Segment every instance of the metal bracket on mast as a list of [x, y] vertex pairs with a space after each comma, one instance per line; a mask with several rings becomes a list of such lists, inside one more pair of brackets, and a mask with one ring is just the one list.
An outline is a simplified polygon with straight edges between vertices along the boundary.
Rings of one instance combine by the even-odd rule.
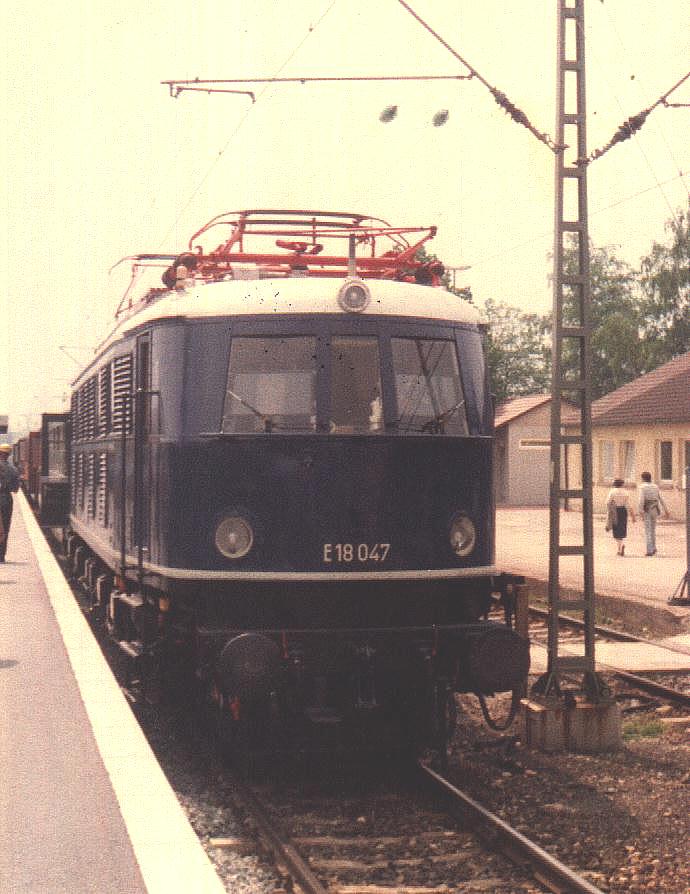
[[[533, 685], [532, 694], [546, 699], [563, 697], [562, 681], [565, 676], [581, 678], [580, 692], [593, 702], [603, 701], [610, 693], [595, 671], [594, 648], [595, 602], [593, 564], [591, 411], [590, 296], [589, 247], [587, 213], [587, 165], [566, 162], [567, 142], [568, 137], [576, 137], [578, 159], [586, 158], [586, 100], [585, 75], [584, 0], [558, 0], [557, 99], [555, 178], [555, 204], [552, 347], [551, 456], [549, 566], [549, 619], [547, 672]], [[559, 655], [559, 632], [561, 615], [569, 610], [581, 611], [584, 619], [584, 655]], [[560, 583], [560, 559], [565, 556], [579, 558], [582, 563], [582, 598], [562, 598]], [[581, 500], [582, 542], [564, 545], [561, 529], [561, 504], [570, 500]], [[581, 458], [581, 484], [573, 488], [562, 478], [561, 467], [569, 447], [579, 448]], [[565, 239], [575, 242], [575, 265], [566, 266]], [[572, 418], [572, 433], [564, 433], [563, 405]], [[566, 108], [566, 97], [575, 97], [575, 108]]]

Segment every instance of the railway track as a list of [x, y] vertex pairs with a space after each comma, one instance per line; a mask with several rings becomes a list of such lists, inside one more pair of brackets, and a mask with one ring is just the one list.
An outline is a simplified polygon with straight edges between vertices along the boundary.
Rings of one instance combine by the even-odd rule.
[[[410, 784], [416, 794], [401, 793], [398, 773], [394, 786], [372, 793], [365, 788], [345, 797], [339, 787], [328, 796], [312, 785], [306, 799], [301, 787], [292, 792], [267, 792], [233, 776], [224, 786], [248, 836], [210, 839], [210, 847], [269, 855], [285, 892], [300, 891], [310, 894], [449, 894], [456, 891], [513, 894], [517, 887], [526, 894], [585, 892], [595, 894], [598, 890], [455, 787], [429, 767], [419, 763]], [[88, 605], [79, 582], [73, 581], [74, 592], [88, 613]], [[123, 680], [123, 689], [135, 705], [140, 700]], [[121, 657], [104, 642], [116, 666]], [[533, 887], [528, 881], [531, 875], [536, 880]], [[218, 768], [221, 778], [227, 770]]]
[[[274, 788], [260, 789], [234, 778], [230, 787], [236, 809], [245, 815], [245, 825], [273, 860], [286, 891], [298, 889], [308, 894], [450, 894], [454, 892], [491, 892], [497, 894], [550, 891], [560, 894], [602, 894], [593, 885], [475, 801], [425, 763], [417, 763], [413, 794], [393, 789], [343, 797], [342, 790], [334, 798], [321, 791], [278, 793]], [[237, 840], [214, 839], [210, 844], [220, 847], [238, 847]]]
[[[210, 849], [236, 849], [247, 853], [268, 852], [281, 883], [274, 891], [339, 894], [448, 894], [455, 892], [481, 892], [537, 894], [545, 890], [567, 894], [585, 892], [597, 894], [600, 890], [427, 766], [418, 766], [419, 783], [435, 806], [427, 811], [411, 806], [411, 797], [392, 792], [373, 802], [367, 797], [344, 798], [340, 793], [331, 799], [330, 807], [321, 795], [312, 795], [310, 805], [299, 791], [281, 805], [268, 806], [273, 796], [233, 780], [225, 790], [232, 789], [237, 812], [245, 816], [244, 828], [251, 831], [251, 838], [211, 838]], [[690, 697], [650, 680], [615, 670], [615, 675], [632, 685], [683, 706], [690, 706]], [[610, 641], [649, 642], [637, 637], [605, 628], [597, 628], [598, 635]], [[572, 618], [573, 637], [578, 634], [581, 623]]]
[[[208, 841], [208, 850], [232, 850], [245, 855], [265, 856], [275, 869], [278, 880], [277, 894], [454, 894], [513, 894], [517, 889], [526, 894], [543, 894], [544, 890], [567, 894], [602, 894], [597, 889], [455, 787], [429, 767], [419, 763], [407, 785], [415, 791], [400, 793], [400, 774], [395, 774], [395, 783], [381, 791], [380, 786], [367, 783], [352, 793], [344, 792], [338, 785], [325, 795], [318, 780], [305, 795], [302, 773], [295, 771], [300, 781], [292, 789], [252, 785], [219, 765], [214, 772], [246, 835], [215, 836]], [[102, 644], [120, 677], [123, 690], [138, 710], [139, 719], [146, 732], [150, 723], [145, 716], [149, 708], [136, 687], [131, 689], [119, 653], [105, 640]], [[88, 603], [79, 582], [72, 581], [76, 596], [88, 614]], [[211, 766], [217, 761], [210, 753], [204, 758]]]
[[[654, 676], [666, 676], [673, 674], [674, 678], [687, 679], [687, 685], [682, 690], [665, 684], [656, 679], [622, 670], [613, 666], [603, 668], [616, 679], [623, 681], [641, 691], [656, 696], [677, 707], [690, 709], [690, 673], [678, 672], [665, 672]], [[643, 645], [650, 645], [680, 654], [687, 654], [687, 650], [663, 644], [604, 626], [595, 626], [596, 640], [602, 642], [635, 643]], [[540, 635], [541, 628], [546, 632], [546, 621], [549, 611], [530, 605], [530, 640], [546, 645], [545, 636]], [[573, 640], [577, 639], [584, 626], [583, 622], [577, 618], [561, 616], [561, 627], [571, 630]], [[537, 624], [531, 624], [534, 619]]]

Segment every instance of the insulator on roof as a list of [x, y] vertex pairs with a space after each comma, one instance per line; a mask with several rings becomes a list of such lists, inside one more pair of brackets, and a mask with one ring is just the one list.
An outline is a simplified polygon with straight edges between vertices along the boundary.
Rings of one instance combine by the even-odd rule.
[[190, 283], [188, 277], [189, 273], [188, 268], [183, 264], [181, 264], [176, 267], [175, 276], [175, 289], [180, 290], [184, 290]]
[[175, 262], [175, 266], [184, 265], [189, 272], [196, 269], [198, 262], [198, 256], [190, 252], [186, 252], [179, 255]]
[[384, 123], [387, 123], [393, 120], [397, 116], [398, 106], [396, 105], [389, 105], [382, 111], [379, 117], [379, 120]]

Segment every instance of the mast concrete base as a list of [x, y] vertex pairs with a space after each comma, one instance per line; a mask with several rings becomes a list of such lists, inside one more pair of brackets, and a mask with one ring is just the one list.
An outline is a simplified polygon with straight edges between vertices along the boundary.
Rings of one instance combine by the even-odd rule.
[[522, 711], [525, 722], [526, 742], [528, 747], [547, 752], [567, 751], [592, 753], [616, 750], [622, 746], [620, 708], [615, 702], [593, 703], [578, 698], [572, 703], [556, 702], [541, 703], [528, 699], [522, 700]]

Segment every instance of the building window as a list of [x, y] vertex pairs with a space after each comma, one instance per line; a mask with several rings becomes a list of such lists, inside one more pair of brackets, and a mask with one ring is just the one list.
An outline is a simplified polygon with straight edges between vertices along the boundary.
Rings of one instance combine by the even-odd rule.
[[615, 476], [615, 446], [613, 441], [607, 440], [603, 440], [599, 442], [600, 476], [600, 480], [605, 481], [611, 481]]
[[520, 439], [519, 445], [520, 449], [550, 449], [550, 439], [526, 438], [524, 439]]
[[684, 440], [684, 455], [683, 478], [683, 489], [686, 489], [688, 485], [688, 476], [687, 471], [690, 467], [690, 440]]
[[627, 440], [621, 442], [621, 466], [625, 482], [634, 482], [636, 478], [635, 445], [634, 441]]
[[46, 441], [47, 455], [47, 472], [49, 477], [68, 477], [68, 472], [65, 437], [65, 422], [56, 420], [47, 420], [47, 437]]
[[671, 482], [673, 479], [673, 458], [672, 441], [659, 441], [659, 479], [663, 482]]

